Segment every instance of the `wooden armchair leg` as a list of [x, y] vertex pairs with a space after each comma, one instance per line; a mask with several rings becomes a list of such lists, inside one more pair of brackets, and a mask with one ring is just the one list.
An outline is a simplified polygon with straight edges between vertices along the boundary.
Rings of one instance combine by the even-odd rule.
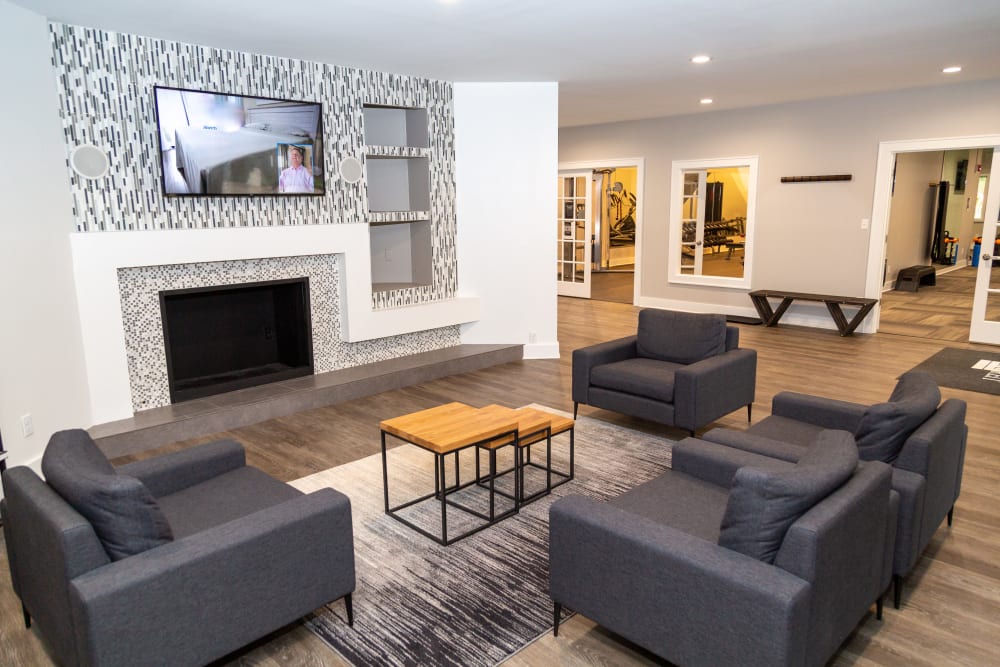
[[562, 605], [557, 602], [554, 603], [553, 626], [553, 636], [558, 637], [559, 625], [560, 625]]

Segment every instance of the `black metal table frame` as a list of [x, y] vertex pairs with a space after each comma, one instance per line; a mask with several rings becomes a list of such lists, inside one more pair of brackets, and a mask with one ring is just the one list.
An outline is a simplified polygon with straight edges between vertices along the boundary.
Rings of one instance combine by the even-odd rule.
[[[435, 459], [435, 488], [432, 492], [390, 508], [389, 500], [386, 431], [381, 429], [381, 441], [384, 499], [384, 505], [386, 514], [419, 533], [442, 545], [446, 546], [489, 527], [502, 520], [518, 513], [520, 507], [518, 481], [515, 477], [515, 497], [501, 493], [513, 501], [512, 508], [500, 514], [496, 514], [495, 501], [498, 492], [495, 488], [497, 449], [513, 445], [515, 453], [520, 450], [517, 428], [469, 444], [447, 453], [439, 453], [400, 437], [390, 434], [401, 441], [433, 454]], [[441, 503], [441, 532], [439, 536], [397, 514], [398, 511], [425, 501], [432, 498], [439, 499]], [[489, 513], [485, 514], [448, 498], [451, 494], [473, 485], [479, 485], [482, 480], [488, 482], [485, 487], [489, 489]], [[447, 529], [447, 509], [449, 505], [461, 511], [481, 519], [486, 522], [449, 539]], [[470, 448], [476, 448], [476, 474], [472, 480], [462, 483], [460, 479], [459, 453]], [[479, 473], [480, 467], [479, 452], [481, 448], [489, 451], [490, 474], [484, 478]], [[447, 487], [445, 459], [454, 454], [455, 483]], [[511, 442], [496, 448], [489, 448], [483, 446], [501, 438], [510, 438]]]
[[[561, 471], [553, 468], [551, 456], [552, 438], [551, 427], [546, 427], [522, 436], [521, 440], [526, 441], [545, 432], [546, 454], [546, 461], [545, 466], [531, 460], [531, 447], [542, 442], [541, 438], [532, 443], [517, 447], [514, 466], [505, 470], [495, 473], [494, 478], [499, 478], [511, 473], [516, 469], [518, 473], [515, 477], [515, 493], [520, 492], [517, 500], [521, 505], [529, 503], [539, 498], [550, 494], [553, 489], [574, 479], [575, 473], [575, 425], [555, 435], [568, 431], [570, 439], [569, 448], [569, 471]], [[524, 466], [531, 466], [546, 472], [546, 484], [544, 488], [530, 494], [526, 493], [524, 478]], [[511, 499], [512, 495], [502, 490], [495, 490], [495, 493]], [[482, 485], [486, 485], [487, 479], [476, 480]], [[558, 481], [552, 482], [552, 475], [560, 477]], [[479, 470], [478, 451], [477, 452], [477, 471]]]

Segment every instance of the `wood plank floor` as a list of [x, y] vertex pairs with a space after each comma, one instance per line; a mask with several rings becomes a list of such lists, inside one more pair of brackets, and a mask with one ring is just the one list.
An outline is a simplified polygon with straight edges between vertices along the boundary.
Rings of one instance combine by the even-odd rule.
[[969, 266], [936, 276], [936, 285], [920, 287], [916, 292], [891, 290], [882, 294], [879, 332], [961, 342], [968, 341], [977, 269]]
[[[941, 527], [906, 584], [901, 611], [887, 608], [884, 622], [867, 616], [833, 661], [837, 665], [1000, 665], [1000, 471], [1000, 436], [996, 428], [1000, 397], [942, 387], [943, 396], [968, 400], [969, 442], [962, 494], [956, 506], [954, 527]], [[297, 414], [214, 436], [235, 438], [247, 444], [249, 462], [286, 481], [379, 452], [378, 421], [456, 399], [478, 406], [496, 402], [513, 407], [535, 402], [570, 411], [571, 350], [584, 345], [634, 333], [638, 310], [628, 304], [559, 298], [560, 359], [520, 361]], [[775, 328], [741, 325], [742, 345], [759, 351], [755, 421], [768, 414], [772, 395], [786, 389], [865, 402], [883, 401], [893, 388], [897, 376], [948, 345], [980, 350], [988, 347], [894, 334], [857, 335], [842, 338], [834, 331], [781, 326]], [[629, 665], [662, 664], [659, 660], [577, 615], [565, 623], [558, 639], [547, 634], [509, 660], [508, 665]], [[292, 625], [224, 662], [245, 665], [338, 665], [343, 663], [300, 625]], [[25, 631], [5, 562], [0, 565], [0, 665], [51, 665], [35, 629]], [[584, 406], [582, 414], [674, 438], [683, 437], [683, 432]], [[747, 414], [741, 410], [722, 419], [718, 424], [743, 429]], [[190, 441], [163, 447], [159, 452], [191, 445]]]

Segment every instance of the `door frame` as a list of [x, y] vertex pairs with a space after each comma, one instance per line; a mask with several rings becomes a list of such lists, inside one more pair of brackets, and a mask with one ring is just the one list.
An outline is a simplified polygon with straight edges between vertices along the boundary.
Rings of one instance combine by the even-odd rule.
[[[883, 141], [879, 143], [876, 170], [874, 195], [869, 242], [865, 297], [880, 299], [883, 285], [883, 268], [885, 260], [895, 156], [900, 153], [957, 150], [987, 147], [1000, 147], [1000, 134], [992, 134], [929, 139]], [[859, 329], [863, 333], [873, 333], [878, 330], [881, 306], [880, 301]], [[1000, 192], [995, 193], [991, 183], [984, 220], [992, 214], [995, 221], [997, 213], [997, 204]]]
[[645, 199], [644, 192], [644, 182], [645, 158], [641, 157], [632, 158], [613, 158], [558, 162], [558, 172], [574, 170], [636, 167], [636, 192], [637, 204], [635, 214], [636, 233], [635, 240], [635, 267], [633, 285], [633, 305], [638, 305], [640, 294], [641, 279], [643, 227]]

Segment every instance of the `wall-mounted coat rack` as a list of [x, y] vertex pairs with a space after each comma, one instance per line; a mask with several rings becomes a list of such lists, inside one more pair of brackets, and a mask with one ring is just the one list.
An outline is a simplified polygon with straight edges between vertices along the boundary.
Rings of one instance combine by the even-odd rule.
[[781, 177], [780, 181], [783, 183], [800, 183], [813, 182], [836, 181], [848, 181], [852, 180], [852, 174], [836, 174], [834, 175], [800, 176], [789, 176]]

